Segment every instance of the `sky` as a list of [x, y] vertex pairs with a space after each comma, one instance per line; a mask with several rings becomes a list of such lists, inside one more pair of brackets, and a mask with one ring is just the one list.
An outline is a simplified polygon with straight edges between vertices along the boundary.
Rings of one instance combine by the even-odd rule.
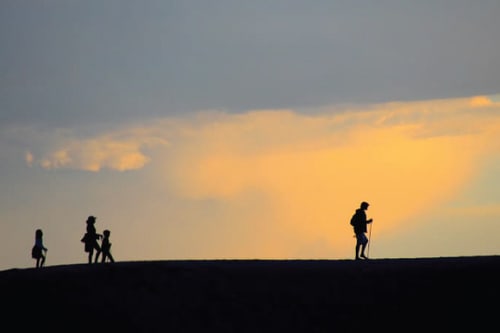
[[89, 214], [97, 217], [97, 232], [110, 229], [113, 257], [118, 261], [196, 259], [353, 259], [355, 241], [349, 219], [363, 200], [371, 203], [366, 215], [374, 221], [369, 230], [369, 256], [373, 258], [401, 258], [494, 255], [500, 254], [500, 115], [500, 2], [493, 0], [373, 1], [289, 0], [236, 2], [227, 0], [199, 1], [3, 0], [0, 6], [0, 269], [35, 267], [31, 254], [36, 229], [43, 229], [48, 265], [84, 263], [88, 260], [81, 241]]

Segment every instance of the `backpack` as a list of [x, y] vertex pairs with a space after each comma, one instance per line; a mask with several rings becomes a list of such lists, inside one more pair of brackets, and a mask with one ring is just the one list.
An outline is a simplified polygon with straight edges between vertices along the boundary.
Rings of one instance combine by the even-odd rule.
[[350, 225], [352, 226], [356, 226], [358, 223], [358, 215], [356, 211], [352, 216], [350, 220]]

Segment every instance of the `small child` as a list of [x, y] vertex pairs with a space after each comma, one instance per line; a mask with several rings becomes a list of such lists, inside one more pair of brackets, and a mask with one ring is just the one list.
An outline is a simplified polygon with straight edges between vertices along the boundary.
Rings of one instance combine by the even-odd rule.
[[106, 262], [107, 257], [108, 258], [110, 262], [115, 262], [110, 250], [112, 244], [111, 244], [109, 239], [110, 235], [110, 231], [108, 230], [104, 230], [103, 233], [103, 237], [101, 246], [102, 252], [102, 263]]
[[41, 229], [37, 229], [35, 233], [35, 243], [32, 249], [32, 258], [37, 260], [36, 261], [36, 268], [38, 268], [43, 267], [46, 257], [43, 253], [44, 251], [47, 252], [47, 248], [44, 246], [43, 241], [43, 233]]

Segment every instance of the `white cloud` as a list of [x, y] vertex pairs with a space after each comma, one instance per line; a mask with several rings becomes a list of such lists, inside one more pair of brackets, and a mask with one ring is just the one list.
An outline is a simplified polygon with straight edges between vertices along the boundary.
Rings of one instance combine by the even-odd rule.
[[46, 141], [48, 146], [38, 150], [47, 151], [37, 158], [30, 152], [25, 161], [30, 165], [37, 164], [46, 169], [59, 169], [63, 168], [84, 170], [97, 172], [104, 168], [120, 171], [133, 170], [141, 169], [151, 161], [144, 151], [152, 146], [159, 145], [166, 145], [167, 141], [163, 139], [152, 137], [147, 133], [141, 132], [140, 129], [128, 129], [128, 130], [112, 132], [104, 135], [99, 135], [94, 137], [79, 139], [70, 131], [64, 131], [64, 135], [58, 136]]

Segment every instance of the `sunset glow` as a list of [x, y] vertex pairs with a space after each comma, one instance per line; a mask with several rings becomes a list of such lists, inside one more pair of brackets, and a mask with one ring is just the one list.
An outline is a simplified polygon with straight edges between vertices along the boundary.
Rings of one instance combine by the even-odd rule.
[[[431, 226], [434, 209], [450, 204], [475, 180], [486, 162], [499, 154], [500, 105], [482, 96], [469, 98], [372, 105], [336, 113], [335, 106], [311, 116], [298, 114], [292, 110], [255, 110], [235, 116], [221, 111], [200, 112], [192, 118], [167, 118], [144, 124], [138, 124], [79, 140], [67, 134], [44, 148], [47, 152], [42, 157], [29, 153], [26, 163], [33, 168], [86, 170], [96, 172], [106, 169], [117, 172], [135, 172], [139, 178], [151, 179], [165, 196], [153, 200], [166, 202], [168, 208], [157, 207], [140, 222], [151, 234], [150, 249], [129, 251], [122, 247], [120, 255], [135, 258], [152, 256], [151, 250], [161, 257], [236, 257], [289, 258], [296, 257], [341, 258], [350, 256], [353, 232], [347, 224], [349, 217], [363, 199], [372, 203], [368, 214], [374, 218], [377, 234], [387, 237], [399, 237], [411, 228]], [[131, 242], [140, 229], [116, 230], [122, 241]], [[151, 198], [139, 182], [137, 202], [125, 204], [129, 208]], [[113, 211], [113, 229], [117, 229], [128, 217]], [[103, 219], [115, 205], [112, 197], [102, 198], [107, 201], [102, 213]], [[181, 240], [190, 247], [189, 251], [170, 247]], [[485, 213], [470, 206], [467, 210], [469, 218]], [[490, 214], [498, 215], [499, 206], [489, 206]], [[458, 215], [453, 209], [448, 208], [447, 214]], [[187, 207], [196, 207], [195, 212], [186, 212]], [[172, 223], [184, 225], [172, 230]], [[170, 207], [169, 202], [179, 203]]]
[[230, 258], [268, 258], [353, 259], [355, 242], [349, 220], [362, 201], [370, 202], [368, 217], [375, 220], [370, 229], [370, 258], [481, 255], [499, 254], [500, 210], [500, 56], [500, 2], [369, 2], [363, 3], [318, 0], [313, 2], [259, 1], [239, 3], [223, 0], [205, 1], [116, 2], [90, 1], [9, 1], [0, 3], [0, 181], [0, 217], [2, 254], [0, 269], [34, 266], [29, 253], [36, 229], [43, 229], [50, 266], [87, 261], [81, 241], [88, 215], [97, 216], [97, 231], [110, 230], [116, 261]]

